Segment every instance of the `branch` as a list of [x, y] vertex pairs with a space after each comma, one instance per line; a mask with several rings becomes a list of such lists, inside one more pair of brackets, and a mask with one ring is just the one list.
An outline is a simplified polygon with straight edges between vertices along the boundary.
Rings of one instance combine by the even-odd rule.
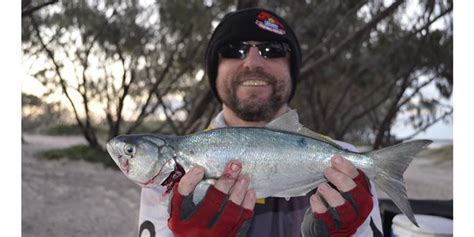
[[[159, 103], [155, 104], [155, 106], [147, 113], [147, 109], [154, 95], [159, 96], [157, 92], [161, 83], [169, 73], [170, 69], [175, 61], [174, 57], [178, 51], [179, 47], [178, 46], [186, 40], [189, 36], [192, 31], [193, 26], [189, 26], [184, 32], [186, 32], [182, 36], [179, 41], [175, 43], [175, 46], [169, 57], [165, 67], [161, 72], [158, 79], [154, 82], [150, 89], [147, 97], [145, 103], [141, 106], [141, 110], [139, 114], [135, 120], [134, 124], [131, 125], [127, 131], [127, 133], [130, 133], [138, 127], [142, 123], [144, 119], [158, 108]], [[148, 66], [146, 66], [146, 73], [149, 78], [151, 78], [150, 72], [151, 68]], [[177, 75], [184, 74], [185, 70]], [[176, 79], [172, 81], [177, 81]]]
[[[386, 96], [383, 97], [377, 102], [371, 106], [370, 106], [361, 112], [351, 117], [348, 121], [349, 121], [343, 129], [339, 133], [339, 135], [344, 134], [345, 134], [350, 127], [351, 127], [354, 122], [362, 118], [366, 115], [380, 106], [390, 97], [390, 93], [386, 93]], [[395, 87], [391, 87], [390, 90], [390, 91]], [[343, 117], [342, 117], [343, 119], [345, 118]]]
[[415, 88], [415, 90], [403, 101], [397, 106], [397, 110], [400, 110], [401, 107], [410, 101], [411, 98], [415, 95], [423, 88], [428, 85], [433, 81], [437, 78], [436, 77], [432, 77], [431, 79], [425, 82], [421, 85]]
[[[367, 3], [367, 1], [366, 0], [362, 1], [361, 1], [354, 7], [346, 13], [341, 21], [340, 20], [336, 26], [332, 28], [333, 30], [329, 32], [327, 37], [313, 49], [309, 52], [307, 54], [302, 61], [303, 65], [307, 63], [307, 61], [311, 58], [319, 51], [324, 47], [325, 47], [327, 43], [331, 41], [336, 32], [342, 27], [347, 20], [349, 16], [350, 16], [357, 12], [357, 10]], [[323, 32], [322, 33], [322, 34], [326, 33], [324, 32], [330, 27], [325, 27]]]
[[[366, 71], [368, 70], [368, 67], [362, 67], [355, 73], [353, 73], [353, 76], [347, 80], [343, 90], [342, 89], [342, 93], [339, 93], [339, 97], [336, 102], [335, 106], [332, 106], [332, 110], [329, 114], [328, 118], [333, 118], [336, 116], [336, 112], [338, 111], [346, 97], [350, 94], [349, 91], [350, 89], [361, 75]], [[342, 77], [346, 79], [349, 73], [350, 73], [348, 69], [346, 71]], [[352, 106], [350, 107], [354, 107], [356, 106]], [[366, 96], [365, 99], [367, 98]]]
[[409, 77], [412, 72], [416, 66], [416, 63], [420, 55], [421, 48], [425, 41], [427, 35], [424, 35], [418, 48], [413, 58], [413, 62], [412, 64], [402, 77], [402, 81], [399, 92], [389, 109], [380, 126], [378, 130], [373, 147], [375, 149], [379, 148], [382, 144], [385, 132], [389, 130], [392, 122], [396, 115], [399, 110], [398, 104], [409, 85]]
[[361, 28], [348, 36], [340, 43], [329, 53], [323, 56], [317, 60], [311, 63], [307, 63], [301, 70], [300, 77], [303, 81], [305, 78], [309, 78], [310, 74], [313, 69], [321, 66], [331, 60], [336, 56], [346, 47], [353, 41], [361, 36], [371, 29], [377, 26], [378, 23], [391, 14], [405, 1], [402, 0], [396, 0], [393, 4], [383, 11], [378, 15]]
[[[107, 123], [109, 127], [109, 131], [109, 136], [113, 135], [110, 131], [112, 131], [114, 126], [114, 122], [112, 114], [112, 108], [111, 101], [112, 101], [108, 88], [112, 88], [112, 95], [116, 95], [115, 90], [113, 84], [109, 86], [109, 80], [108, 76], [110, 75], [107, 70], [107, 66], [106, 68], [105, 64], [103, 68], [105, 77], [103, 89], [104, 91], [105, 97], [104, 99], [101, 95], [103, 102], [105, 99], [105, 108], [104, 108], [106, 115]], [[110, 138], [112, 137], [107, 137]]]
[[[89, 45], [86, 50], [85, 53], [84, 59], [81, 59], [80, 55], [78, 52], [77, 56], [82, 63], [84, 68], [83, 73], [83, 77], [82, 84], [84, 88], [84, 93], [86, 94], [87, 93], [86, 80], [86, 76], [85, 72], [88, 67], [88, 58], [95, 43], [99, 37], [104, 31], [109, 23], [110, 20], [114, 17], [116, 13], [116, 9], [114, 9], [110, 17], [105, 19], [104, 22], [99, 30], [93, 35]], [[91, 82], [91, 87], [96, 87], [92, 84]], [[80, 28], [79, 25], [78, 28]]]
[[428, 28], [435, 22], [440, 18], [449, 13], [453, 10], [453, 6], [450, 6], [450, 7], [431, 20], [424, 25], [424, 26], [419, 29], [415, 30], [412, 34], [413, 35], [415, 35]]
[[453, 109], [451, 109], [451, 111], [445, 113], [441, 116], [437, 118], [433, 121], [424, 126], [417, 131], [410, 135], [406, 137], [400, 139], [398, 139], [403, 141], [407, 140], [410, 140], [414, 138], [414, 137], [420, 133], [425, 131], [430, 127], [435, 124], [439, 121], [445, 118], [453, 113]]
[[[217, 103], [212, 103], [213, 97], [211, 93], [211, 103], [207, 105], [207, 110], [208, 112], [206, 116], [206, 114], [202, 115], [198, 118], [189, 126], [184, 130], [184, 134], [188, 134], [193, 132], [207, 128], [210, 124], [215, 115], [219, 110], [219, 106], [217, 106]], [[202, 127], [202, 128], [199, 127], [203, 126]], [[193, 120], [188, 120], [191, 121]]]
[[48, 49], [43, 40], [40, 34], [39, 27], [36, 21], [32, 15], [29, 16], [31, 20], [37, 36], [43, 48], [46, 52], [48, 56], [54, 64], [56, 73], [60, 81], [61, 88], [73, 110], [76, 121], [84, 135], [84, 136], [91, 146], [97, 148], [98, 144], [96, 139], [94, 135], [90, 133], [84, 125], [79, 117], [76, 107], [69, 94], [67, 90], [66, 82], [63, 77], [59, 69], [60, 67], [56, 61], [53, 52], [49, 49]]
[[42, 8], [47, 6], [58, 2], [58, 0], [51, 0], [53, 1], [46, 2], [37, 6], [26, 10], [22, 10], [22, 18], [27, 16], [31, 16], [34, 12], [40, 10]]
[[166, 120], [170, 125], [175, 135], [179, 135], [180, 134], [178, 130], [176, 125], [174, 124], [173, 120], [169, 117], [168, 112], [167, 114], [168, 109], [161, 97], [158, 97], [159, 103], [163, 106], [163, 110], [166, 118]]
[[135, 81], [136, 77], [136, 74], [131, 65], [130, 68], [130, 79], [128, 83], [127, 82], [127, 71], [125, 63], [125, 59], [124, 57], [118, 41], [120, 39], [116, 39], [115, 43], [116, 49], [117, 52], [122, 63], [123, 68], [124, 72], [122, 78], [122, 94], [119, 98], [119, 102], [118, 106], [116, 110], [116, 120], [112, 130], [108, 136], [113, 137], [119, 134], [120, 130], [120, 125], [122, 121], [122, 113], [125, 99], [128, 95], [131, 84]]
[[[155, 94], [155, 93], [158, 89], [158, 87], [160, 84], [164, 79], [168, 73], [174, 61], [174, 56], [176, 53], [179, 47], [175, 47], [175, 48], [169, 57], [165, 67], [161, 72], [160, 76], [156, 80], [153, 84], [150, 89], [147, 97], [145, 103], [141, 106], [141, 110], [134, 123], [127, 131], [131, 131], [135, 129], [143, 120], [149, 113], [146, 113], [148, 107], [150, 103], [152, 98]], [[146, 66], [146, 72], [150, 79], [151, 77], [150, 72], [151, 68], [148, 66]]]
[[[422, 27], [421, 28], [406, 36], [405, 40], [401, 40], [400, 42], [402, 42], [406, 40], [412, 36], [427, 28], [438, 19], [451, 11], [452, 11], [452, 7], [451, 7], [439, 15]], [[372, 94], [373, 94], [379, 90], [384, 84], [382, 83], [377, 87], [373, 90], [366, 94], [366, 95], [360, 98], [365, 99]], [[347, 111], [343, 113], [342, 117], [346, 117], [348, 113], [352, 111], [355, 106], [349, 106]], [[417, 92], [423, 87], [431, 82], [433, 80], [430, 80], [422, 85], [421, 87], [417, 88], [415, 92], [411, 94], [413, 95]], [[406, 100], [399, 104], [397, 110], [404, 104], [408, 101], [411, 96]], [[362, 103], [362, 100], [358, 100], [352, 104], [357, 104]], [[397, 44], [393, 49], [398, 48]], [[395, 79], [394, 84], [396, 81]]]
[[392, 93], [391, 92], [395, 87], [397, 81], [395, 78], [390, 84], [386, 84], [386, 83], [387, 82], [383, 81], [378, 85], [364, 95], [358, 98], [360, 99], [353, 102], [351, 105], [347, 106], [348, 108], [345, 112], [341, 113], [343, 118], [348, 116], [356, 106], [356, 105], [361, 104], [373, 95], [377, 94], [375, 93], [377, 92], [383, 89], [384, 89], [384, 87], [388, 88], [386, 92], [384, 93], [388, 94]]
[[258, 7], [263, 7], [260, 5], [264, 4], [260, 1], [246, 0], [235, 0], [236, 9], [238, 10], [247, 8]]
[[185, 127], [184, 131], [189, 132], [187, 131], [192, 131], [194, 130], [192, 121], [198, 121], [202, 114], [206, 109], [212, 102], [214, 98], [212, 93], [209, 87], [206, 87], [206, 90], [201, 93], [199, 93], [200, 96], [196, 99], [197, 103], [193, 105], [192, 110], [189, 112], [187, 120], [191, 122]]

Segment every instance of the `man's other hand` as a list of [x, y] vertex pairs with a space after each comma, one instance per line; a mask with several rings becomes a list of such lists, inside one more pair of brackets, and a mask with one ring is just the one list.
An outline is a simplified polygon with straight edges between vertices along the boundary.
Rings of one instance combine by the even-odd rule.
[[241, 174], [242, 168], [240, 161], [234, 160], [228, 163], [221, 177], [216, 181], [215, 185], [210, 187], [203, 199], [199, 204], [195, 205], [192, 200], [193, 193], [198, 183], [203, 179], [205, 171], [202, 167], [196, 166], [183, 176], [178, 185], [174, 186], [171, 204], [170, 218], [168, 221], [168, 226], [175, 236], [234, 236], [243, 235], [247, 232], [253, 212], [256, 199], [255, 191], [247, 189], [251, 180], [246, 176]]
[[348, 236], [354, 234], [359, 226], [363, 224], [373, 208], [372, 196], [369, 189], [369, 184], [368, 180], [362, 171], [357, 169], [351, 162], [340, 156], [334, 156], [331, 160], [331, 167], [325, 168], [324, 175], [328, 181], [319, 185], [317, 192], [310, 197], [310, 202], [311, 210], [306, 212], [302, 225], [302, 232], [303, 236]]

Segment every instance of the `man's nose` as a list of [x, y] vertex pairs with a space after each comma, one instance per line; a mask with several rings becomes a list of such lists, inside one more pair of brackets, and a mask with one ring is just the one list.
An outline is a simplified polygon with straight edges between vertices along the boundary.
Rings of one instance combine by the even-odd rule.
[[264, 60], [265, 60], [259, 53], [259, 51], [257, 47], [251, 46], [244, 60], [244, 67], [248, 69], [249, 70], [253, 70], [258, 68], [262, 68], [264, 64]]

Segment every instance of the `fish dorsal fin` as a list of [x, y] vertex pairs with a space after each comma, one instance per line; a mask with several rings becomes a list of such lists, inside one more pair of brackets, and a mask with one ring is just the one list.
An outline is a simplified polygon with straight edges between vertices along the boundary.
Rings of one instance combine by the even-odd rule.
[[296, 110], [291, 109], [286, 113], [273, 120], [264, 127], [268, 128], [278, 130], [288, 131], [289, 132], [301, 134], [307, 136], [333, 145], [337, 147], [340, 147], [335, 141], [328, 137], [317, 133], [305, 127], [299, 122], [299, 118]]
[[291, 108], [288, 112], [280, 116], [273, 120], [264, 127], [266, 127], [271, 129], [287, 131], [295, 133], [299, 133], [299, 132], [303, 126], [303, 125], [299, 123], [299, 120], [298, 115], [295, 110], [291, 110]]

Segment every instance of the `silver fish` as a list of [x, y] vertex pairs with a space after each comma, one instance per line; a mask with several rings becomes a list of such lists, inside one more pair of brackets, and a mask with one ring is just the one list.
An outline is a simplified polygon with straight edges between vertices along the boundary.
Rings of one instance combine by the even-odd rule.
[[242, 163], [242, 171], [251, 178], [250, 188], [255, 189], [257, 198], [264, 198], [269, 196], [286, 198], [304, 195], [326, 180], [323, 174], [323, 170], [331, 165], [330, 160], [332, 156], [338, 154], [343, 156], [364, 172], [381, 189], [388, 195], [401, 210], [414, 224], [418, 225], [407, 199], [406, 190], [404, 186], [403, 174], [414, 156], [430, 144], [431, 140], [416, 140], [396, 145], [367, 153], [357, 153], [346, 150], [334, 143], [297, 133], [266, 128], [254, 128], [233, 127], [229, 128], [221, 128], [184, 136], [170, 136], [146, 134], [118, 136], [109, 141], [107, 145], [108, 152], [127, 177], [142, 186], [149, 187], [160, 185], [167, 185], [169, 191], [173, 184], [178, 181], [181, 176], [195, 165], [199, 165], [205, 168], [205, 182], [211, 184], [221, 175], [228, 161], [238, 158]]

